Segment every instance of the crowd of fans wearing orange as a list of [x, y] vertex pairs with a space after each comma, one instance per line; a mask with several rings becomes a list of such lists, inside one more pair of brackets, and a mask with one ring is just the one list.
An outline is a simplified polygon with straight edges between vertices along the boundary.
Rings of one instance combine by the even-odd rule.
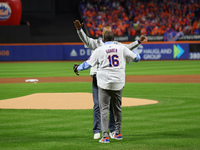
[[168, 31], [173, 29], [176, 33], [182, 31], [186, 34], [200, 34], [200, 0], [139, 0], [81, 0], [80, 6], [82, 13], [84, 21], [89, 31], [92, 36], [100, 37], [102, 31], [102, 27], [107, 26], [111, 26], [113, 30], [115, 36], [131, 35], [132, 36], [141, 34], [150, 35], [162, 35]]

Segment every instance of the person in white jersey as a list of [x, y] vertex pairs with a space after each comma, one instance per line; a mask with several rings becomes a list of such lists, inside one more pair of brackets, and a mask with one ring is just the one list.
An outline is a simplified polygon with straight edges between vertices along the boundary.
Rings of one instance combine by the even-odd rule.
[[85, 70], [97, 64], [98, 64], [97, 77], [98, 92], [99, 100], [99, 104], [101, 115], [102, 137], [102, 139], [98, 142], [104, 143], [108, 143], [110, 142], [109, 138], [108, 127], [108, 115], [109, 111], [110, 103], [112, 104], [115, 121], [116, 128], [115, 131], [114, 139], [116, 139], [121, 140], [122, 138], [121, 130], [122, 114], [121, 103], [123, 87], [125, 86], [125, 70], [126, 62], [134, 61], [137, 62], [140, 60], [140, 56], [137, 52], [131, 51], [126, 47], [123, 45], [118, 45], [113, 42], [114, 38], [113, 33], [110, 31], [106, 31], [103, 39], [106, 43], [104, 45], [96, 49], [88, 60], [83, 63], [79, 65], [75, 64], [73, 68], [75, 73], [79, 75], [79, 71]]
[[[100, 138], [101, 126], [101, 121], [99, 104], [98, 91], [97, 81], [96, 79], [97, 65], [93, 65], [90, 70], [90, 74], [93, 79], [92, 87], [93, 99], [94, 104], [93, 111], [93, 127], [94, 139], [98, 139]], [[85, 47], [89, 48], [92, 52], [92, 54], [97, 47], [104, 45], [104, 41], [101, 39], [94, 39], [87, 36], [84, 32], [82, 28], [83, 24], [80, 23], [79, 20], [75, 20], [74, 23], [75, 26], [77, 30], [78, 35], [82, 42], [84, 43]], [[110, 137], [112, 138], [114, 137], [115, 125], [114, 117], [112, 109], [112, 104], [110, 107], [109, 127], [110, 133]], [[124, 44], [125, 46], [131, 50], [139, 46], [140, 43], [148, 41], [146, 40], [148, 39], [144, 36], [141, 36], [140, 39], [129, 44]], [[111, 27], [109, 26], [107, 26], [103, 28], [102, 37], [104, 37], [105, 30], [106, 31], [112, 31]], [[115, 44], [121, 44], [120, 42], [114, 41]]]

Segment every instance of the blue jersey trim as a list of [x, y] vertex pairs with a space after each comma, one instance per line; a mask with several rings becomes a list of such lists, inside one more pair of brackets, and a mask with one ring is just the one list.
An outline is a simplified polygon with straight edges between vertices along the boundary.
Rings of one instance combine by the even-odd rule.
[[105, 42], [104, 45], [110, 44], [114, 44], [114, 42], [112, 41], [107, 41], [109, 42]]

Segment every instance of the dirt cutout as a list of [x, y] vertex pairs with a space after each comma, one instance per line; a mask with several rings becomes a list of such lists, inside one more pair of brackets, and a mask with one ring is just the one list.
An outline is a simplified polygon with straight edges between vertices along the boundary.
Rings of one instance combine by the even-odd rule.
[[[0, 101], [0, 109], [56, 109], [92, 109], [93, 107], [92, 93], [37, 93], [21, 97], [3, 100]], [[133, 76], [126, 76], [126, 82], [132, 82], [149, 83], [147, 82], [156, 83], [200, 83], [200, 75], [145, 75], [139, 76], [141, 75], [137, 75]], [[53, 82], [92, 82], [92, 78], [88, 76], [86, 77], [78, 77], [74, 76], [76, 77], [39, 77], [36, 79], [40, 82], [38, 83]], [[143, 105], [154, 104], [158, 103], [158, 101], [149, 100], [145, 99], [129, 98], [122, 97], [122, 107]], [[7, 83], [25, 83], [26, 80], [31, 78], [0, 78], [0, 84]], [[29, 83], [32, 84], [34, 83]]]
[[[91, 93], [35, 93], [37, 94], [33, 94], [21, 97], [3, 100], [0, 101], [0, 109], [91, 109], [93, 108], [93, 104], [92, 95]], [[143, 105], [155, 104], [159, 102], [158, 101], [152, 100], [133, 98], [129, 98], [123, 97], [122, 100], [122, 107], [134, 106]]]
[[[126, 76], [126, 82], [132, 82], [149, 83], [147, 82], [156, 83], [200, 83], [200, 75], [135, 75], [133, 76]], [[92, 82], [92, 77], [88, 76], [76, 76], [72, 77], [43, 77], [25, 78], [0, 78], [0, 84], [7, 83], [26, 83], [24, 82], [28, 79], [35, 79], [39, 80], [39, 83], [54, 82]]]

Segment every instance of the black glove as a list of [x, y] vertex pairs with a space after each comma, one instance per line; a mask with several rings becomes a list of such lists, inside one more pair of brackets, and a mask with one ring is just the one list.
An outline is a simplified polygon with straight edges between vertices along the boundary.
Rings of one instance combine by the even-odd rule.
[[73, 69], [77, 76], [78, 74], [79, 76], [78, 70], [77, 69], [79, 65], [78, 64], [74, 64]]

